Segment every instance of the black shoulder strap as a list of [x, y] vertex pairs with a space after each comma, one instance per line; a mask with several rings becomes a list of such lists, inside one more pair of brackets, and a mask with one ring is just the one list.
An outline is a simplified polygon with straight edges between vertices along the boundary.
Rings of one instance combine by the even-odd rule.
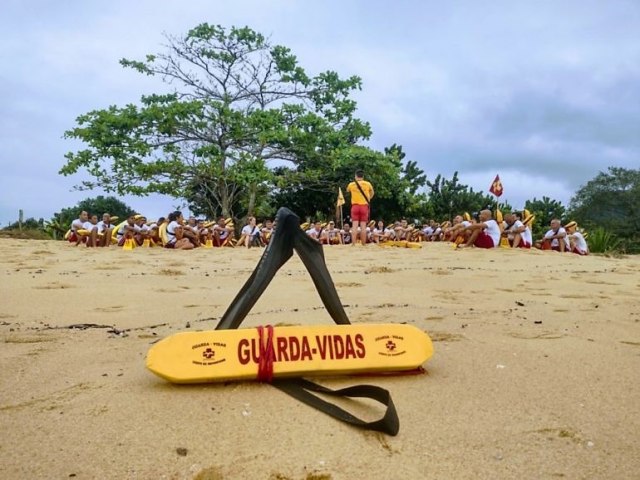
[[357, 180], [355, 180], [357, 187], [363, 196], [368, 205], [370, 204], [370, 200], [369, 199], [363, 190], [361, 186]]
[[[271, 383], [277, 388], [304, 403], [348, 424], [365, 429], [378, 431], [395, 436], [399, 430], [399, 419], [389, 391], [373, 385], [360, 385], [334, 390], [325, 387], [300, 377], [299, 379], [277, 380]], [[368, 398], [379, 402], [387, 407], [384, 415], [381, 419], [370, 422], [366, 422], [358, 418], [336, 405], [322, 399], [310, 392], [315, 392], [337, 397], [362, 398]]]
[[[286, 208], [279, 208], [276, 219], [278, 227], [274, 232], [256, 268], [221, 318], [215, 329], [235, 329], [239, 326], [274, 277], [276, 272], [290, 259], [295, 249], [310, 275], [328, 313], [337, 324], [350, 324], [325, 263], [322, 245], [309, 237], [300, 228], [299, 218]], [[399, 419], [389, 392], [379, 387], [368, 385], [362, 385], [344, 388], [335, 391], [305, 379], [277, 379], [272, 383], [276, 388], [305, 403], [339, 420], [361, 428], [379, 431], [395, 436], [399, 429]], [[341, 408], [322, 399], [311, 392], [334, 396], [368, 398], [378, 401], [387, 407], [382, 419], [372, 422], [366, 422], [352, 415]]]

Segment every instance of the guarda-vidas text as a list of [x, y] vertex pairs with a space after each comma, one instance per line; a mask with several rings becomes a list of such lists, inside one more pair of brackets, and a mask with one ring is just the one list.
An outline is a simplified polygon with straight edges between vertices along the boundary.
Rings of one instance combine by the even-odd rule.
[[[302, 361], [311, 361], [318, 357], [323, 360], [335, 360], [365, 358], [366, 352], [362, 334], [348, 335], [318, 335], [311, 337], [281, 336], [273, 338], [273, 345], [275, 356], [275, 361], [279, 362]], [[238, 344], [238, 361], [244, 365], [250, 362], [257, 363], [260, 355], [260, 345], [258, 339], [242, 339]]]

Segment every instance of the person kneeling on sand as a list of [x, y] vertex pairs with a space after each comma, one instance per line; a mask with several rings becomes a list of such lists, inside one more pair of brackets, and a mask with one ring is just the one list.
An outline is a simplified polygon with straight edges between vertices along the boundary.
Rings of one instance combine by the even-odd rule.
[[492, 212], [489, 210], [481, 210], [478, 223], [472, 224], [465, 228], [465, 230], [471, 233], [466, 243], [458, 246], [460, 248], [474, 246], [487, 249], [499, 246], [501, 233], [499, 226], [496, 221], [492, 219]]
[[551, 229], [546, 232], [542, 240], [540, 248], [544, 250], [552, 250], [562, 252], [569, 250], [570, 246], [565, 229], [561, 226], [561, 222], [557, 219], [553, 219], [550, 223]]
[[578, 224], [574, 221], [570, 221], [565, 227], [570, 246], [570, 252], [580, 255], [588, 255], [589, 251], [588, 246], [583, 234], [577, 230]]

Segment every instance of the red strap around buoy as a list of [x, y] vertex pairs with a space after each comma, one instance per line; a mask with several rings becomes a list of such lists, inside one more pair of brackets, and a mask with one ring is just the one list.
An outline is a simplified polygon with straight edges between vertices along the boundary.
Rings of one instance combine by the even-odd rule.
[[[273, 345], [273, 334], [274, 328], [270, 324], [265, 327], [261, 326], [257, 326], [259, 337], [259, 350], [258, 369], [257, 380], [270, 383], [273, 378], [273, 364], [275, 357], [275, 353]], [[264, 339], [264, 331], [266, 327], [267, 335]]]

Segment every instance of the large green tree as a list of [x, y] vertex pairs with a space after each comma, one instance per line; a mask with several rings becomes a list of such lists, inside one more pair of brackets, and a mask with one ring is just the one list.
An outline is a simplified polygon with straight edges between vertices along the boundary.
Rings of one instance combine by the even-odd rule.
[[401, 147], [395, 144], [381, 152], [376, 151], [364, 146], [354, 145], [335, 148], [322, 157], [314, 156], [302, 159], [295, 169], [289, 168], [281, 168], [276, 171], [277, 188], [273, 193], [274, 203], [288, 205], [304, 217], [325, 218], [333, 217], [335, 213], [338, 188], [342, 189], [345, 195], [346, 204], [343, 209], [345, 217], [349, 215], [350, 199], [344, 188], [353, 180], [355, 170], [364, 169], [366, 179], [374, 185], [375, 197], [371, 205], [371, 217], [377, 219], [393, 220], [405, 215], [414, 215], [419, 211], [425, 199], [424, 194], [419, 192], [427, 178], [414, 160], [404, 163], [405, 155]]
[[447, 220], [451, 221], [454, 216], [467, 212], [477, 212], [483, 209], [492, 209], [495, 204], [495, 200], [482, 192], [477, 192], [468, 186], [459, 182], [457, 170], [450, 180], [445, 178], [440, 174], [432, 181], [427, 180], [428, 194], [428, 200], [425, 210], [425, 214], [436, 219], [438, 221]]
[[272, 44], [262, 35], [247, 27], [226, 29], [204, 23], [191, 30], [183, 38], [167, 36], [167, 52], [145, 57], [142, 61], [122, 59], [121, 64], [147, 75], [158, 76], [170, 85], [170, 92], [143, 96], [139, 105], [113, 106], [78, 116], [76, 127], [66, 132], [65, 137], [81, 140], [88, 148], [68, 153], [61, 173], [67, 176], [85, 169], [93, 179], [78, 186], [89, 189], [98, 186], [108, 191], [141, 195], [157, 192], [189, 200], [195, 210], [213, 216], [220, 213], [230, 217], [239, 209], [253, 214], [260, 193], [274, 180], [268, 163], [276, 161], [295, 166], [303, 159], [315, 158], [320, 161], [370, 135], [370, 127], [353, 116], [357, 104], [348, 96], [362, 85], [360, 79], [354, 76], [344, 79], [334, 72], [327, 71], [314, 76], [308, 75], [288, 48]]
[[112, 196], [104, 196], [100, 195], [96, 197], [87, 198], [81, 201], [75, 206], [63, 208], [60, 212], [56, 212], [53, 217], [48, 223], [48, 230], [64, 234], [70, 227], [72, 221], [78, 218], [82, 211], [86, 211], [90, 214], [97, 214], [100, 221], [103, 213], [108, 213], [112, 216], [116, 216], [123, 220], [131, 214], [136, 212], [131, 207], [117, 198]]
[[601, 227], [607, 232], [616, 236], [622, 241], [622, 246], [632, 252], [640, 252], [640, 169], [630, 169], [614, 167], [609, 167], [607, 172], [601, 172], [579, 189], [571, 200], [569, 207], [571, 217], [588, 230]]

